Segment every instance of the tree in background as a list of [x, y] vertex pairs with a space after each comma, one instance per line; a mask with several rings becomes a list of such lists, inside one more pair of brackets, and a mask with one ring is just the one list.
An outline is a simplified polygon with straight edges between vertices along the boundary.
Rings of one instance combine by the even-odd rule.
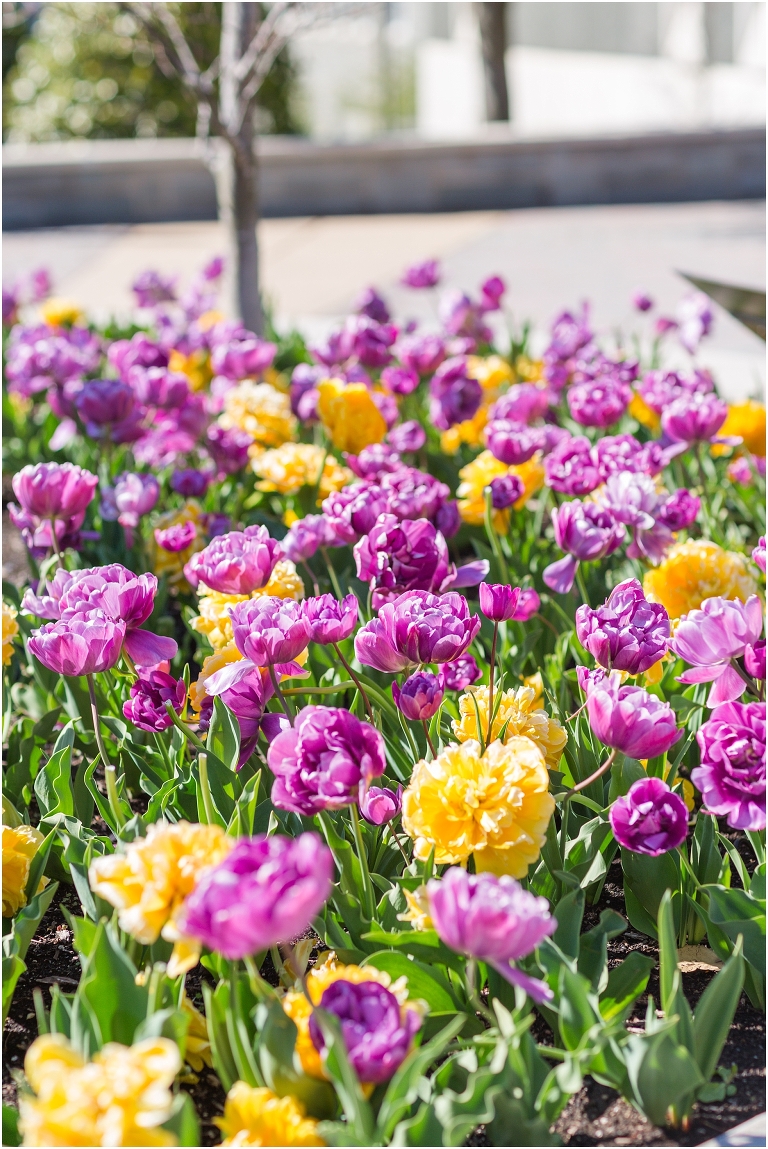
[[197, 134], [199, 138], [218, 137], [226, 142], [231, 165], [231, 209], [229, 213], [236, 256], [236, 282], [240, 316], [248, 327], [261, 335], [264, 321], [259, 290], [259, 265], [256, 226], [259, 217], [257, 135], [255, 118], [260, 94], [275, 62], [293, 35], [322, 21], [345, 13], [358, 6], [344, 3], [302, 3], [280, 2], [266, 4], [228, 0], [222, 6], [221, 32], [217, 55], [212, 59], [198, 55], [179, 18], [179, 5], [164, 3], [123, 3], [120, 8], [134, 16], [159, 54], [173, 70], [197, 108]]
[[508, 121], [510, 117], [509, 102], [505, 68], [506, 30], [506, 4], [499, 2], [481, 2], [476, 4], [481, 40], [481, 47], [484, 67], [486, 118], [489, 122], [500, 121]]
[[[3, 4], [4, 138], [12, 142], [36, 142], [72, 138], [118, 138], [195, 135], [197, 124], [197, 102], [156, 40], [149, 36], [141, 21], [117, 3]], [[254, 111], [259, 132], [295, 133], [298, 129], [291, 109], [294, 72], [286, 50], [278, 52], [259, 90]], [[222, 3], [189, 2], [170, 5], [182, 33], [205, 71], [217, 57], [221, 35]]]

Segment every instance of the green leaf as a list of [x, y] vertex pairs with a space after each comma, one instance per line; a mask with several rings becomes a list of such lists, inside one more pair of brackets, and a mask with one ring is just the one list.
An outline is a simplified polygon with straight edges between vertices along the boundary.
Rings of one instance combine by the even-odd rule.
[[589, 983], [581, 976], [564, 965], [560, 970], [559, 993], [559, 1023], [560, 1035], [566, 1049], [574, 1050], [580, 1046], [586, 1034], [602, 1020], [596, 1008], [596, 999], [590, 994]]
[[607, 959], [607, 941], [623, 932], [626, 928], [626, 920], [613, 910], [604, 910], [597, 925], [581, 935], [579, 942], [579, 952], [577, 966], [578, 972], [589, 980], [593, 991], [598, 992], [607, 978], [605, 971]]
[[633, 950], [622, 963], [610, 971], [606, 988], [600, 998], [600, 1013], [607, 1022], [625, 1020], [637, 998], [644, 992], [649, 979], [650, 973], [655, 963], [652, 959]]
[[671, 892], [668, 888], [663, 894], [659, 907], [657, 924], [659, 943], [659, 960], [660, 1002], [662, 1010], [669, 1016], [672, 1011], [675, 975], [678, 971], [676, 937], [671, 904]]
[[429, 965], [438, 964], [452, 968], [461, 973], [464, 968], [464, 959], [446, 946], [434, 930], [408, 930], [387, 932], [374, 922], [370, 930], [362, 934], [362, 940], [373, 943], [381, 947], [385, 946], [400, 950]]
[[704, 888], [709, 896], [708, 918], [735, 944], [739, 935], [743, 935], [744, 955], [748, 962], [764, 977], [766, 969], [765, 960], [766, 920], [765, 904], [744, 891], [736, 889], [727, 889], [721, 886], [710, 885]]
[[20, 957], [24, 959], [30, 943], [58, 888], [58, 882], [51, 882], [27, 904], [19, 913], [14, 921], [14, 934], [17, 941], [18, 953]]
[[558, 902], [553, 913], [559, 925], [552, 939], [566, 955], [575, 959], [579, 952], [579, 941], [585, 903], [585, 892], [581, 889], [577, 889], [568, 894]]
[[37, 892], [47, 864], [52, 844], [57, 832], [55, 826], [47, 835], [41, 843], [30, 864], [30, 868], [25, 889], [25, 897], [28, 902]]
[[348, 1122], [357, 1139], [357, 1146], [372, 1146], [376, 1144], [375, 1125], [372, 1111], [363, 1094], [360, 1083], [349, 1061], [338, 1018], [327, 1010], [317, 1007], [312, 1014], [319, 1024], [325, 1043], [324, 1067], [335, 1087]]
[[236, 771], [240, 750], [240, 730], [236, 717], [220, 698], [216, 697], [214, 701], [214, 705], [206, 743], [209, 755], [215, 755], [225, 767], [232, 771]]
[[203, 981], [202, 986], [208, 1035], [211, 1046], [213, 1066], [225, 1090], [229, 1091], [237, 1078], [237, 1071], [229, 1041], [226, 1024], [230, 992], [228, 982], [221, 980], [214, 991], [207, 982]]
[[441, 1012], [449, 1012], [460, 1008], [460, 1004], [453, 994], [446, 978], [436, 969], [431, 969], [415, 959], [411, 959], [402, 953], [382, 950], [366, 958], [362, 964], [369, 965], [389, 974], [393, 980], [403, 977], [407, 978], [409, 999], [425, 1001], [432, 1011]]
[[19, 1146], [21, 1143], [21, 1137], [18, 1126], [19, 1113], [16, 1109], [4, 1104], [2, 1106], [2, 1146]]
[[96, 927], [85, 919], [79, 919], [80, 931], [94, 929], [94, 941], [84, 964], [83, 974], [75, 997], [84, 999], [97, 1019], [102, 1042], [115, 1041], [128, 1045], [132, 1044], [134, 1033], [147, 1014], [148, 989], [135, 985], [136, 969], [120, 945], [112, 925], [102, 923]]
[[[4, 1025], [8, 1014], [17, 982], [22, 973], [27, 969], [23, 960], [14, 951], [8, 954], [4, 952], [2, 960], [2, 998], [3, 1020]], [[4, 950], [6, 948], [4, 939]]]
[[710, 983], [698, 1003], [693, 1020], [694, 1055], [705, 1081], [709, 1081], [716, 1067], [736, 1010], [744, 982], [744, 963], [741, 952], [741, 946], [738, 940], [734, 952]]
[[176, 1136], [176, 1142], [179, 1146], [192, 1147], [201, 1145], [200, 1127], [194, 1105], [190, 1096], [184, 1092], [180, 1092], [174, 1100], [174, 1106], [171, 1118], [163, 1124], [162, 1128], [168, 1130]]
[[665, 1126], [669, 1107], [677, 1106], [687, 1098], [692, 1098], [697, 1088], [705, 1083], [695, 1060], [686, 1048], [675, 1043], [667, 1029], [648, 1035], [632, 1035], [627, 1043], [625, 1057], [634, 1100], [641, 1112], [655, 1125]]
[[[656, 922], [660, 903], [665, 890], [669, 889], [676, 895], [680, 887], [679, 863], [670, 851], [655, 858], [622, 849], [621, 856], [624, 879], [626, 910], [630, 921], [639, 929], [653, 937], [657, 936]], [[673, 906], [676, 931], [679, 923], [679, 898], [675, 897]], [[634, 912], [637, 905], [643, 914]]]
[[[59, 812], [70, 816], [74, 814], [74, 797], [71, 778], [71, 762], [72, 742], [66, 743], [56, 750], [38, 773], [34, 787], [43, 820]], [[70, 723], [65, 728], [56, 745], [60, 743], [64, 734], [69, 733], [74, 741], [74, 732]]]
[[260, 1031], [257, 1050], [259, 1065], [266, 1084], [280, 1096], [292, 1095], [298, 1097], [311, 1115], [317, 1118], [330, 1118], [336, 1113], [336, 1102], [332, 1087], [328, 1083], [308, 1076], [301, 1071], [294, 1055], [297, 1032], [294, 1022], [286, 1014], [279, 999], [258, 1007], [257, 1017]]
[[420, 1084], [428, 1068], [440, 1057], [451, 1042], [461, 1031], [467, 1019], [465, 1015], [460, 1015], [452, 1020], [429, 1041], [422, 1046], [414, 1048], [398, 1068], [389, 1083], [378, 1113], [378, 1126], [383, 1144], [388, 1144], [391, 1133], [398, 1121], [402, 1119], [418, 1097]]

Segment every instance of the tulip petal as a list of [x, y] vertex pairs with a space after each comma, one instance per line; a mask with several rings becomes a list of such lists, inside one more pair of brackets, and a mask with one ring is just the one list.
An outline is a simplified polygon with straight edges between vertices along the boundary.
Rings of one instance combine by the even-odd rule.
[[541, 981], [525, 974], [515, 967], [502, 963], [490, 962], [494, 969], [513, 985], [519, 986], [535, 1001], [539, 1003], [552, 1000], [554, 994], [547, 985]]
[[572, 555], [567, 555], [562, 559], [548, 566], [544, 571], [542, 576], [545, 584], [557, 593], [562, 594], [568, 593], [572, 588], [575, 578], [578, 565], [578, 561]]
[[155, 666], [159, 662], [172, 659], [178, 651], [178, 644], [171, 638], [160, 636], [148, 631], [136, 629], [127, 632], [124, 641], [124, 647], [136, 666], [143, 667]]
[[689, 668], [675, 680], [687, 685], [715, 681], [728, 669], [727, 664], [723, 663], [706, 666], [696, 666]]
[[442, 590], [451, 589], [474, 586], [482, 582], [486, 577], [490, 569], [489, 560], [475, 560], [457, 568], [454, 577], [443, 584]]
[[736, 701], [742, 696], [746, 687], [744, 681], [735, 669], [730, 666], [726, 666], [721, 674], [715, 682], [710, 692], [707, 702], [708, 707], [713, 708], [723, 703]]
[[204, 685], [206, 694], [214, 697], [220, 695], [238, 683], [250, 673], [258, 670], [255, 663], [247, 659], [243, 659], [228, 665], [217, 671], [206, 679]]

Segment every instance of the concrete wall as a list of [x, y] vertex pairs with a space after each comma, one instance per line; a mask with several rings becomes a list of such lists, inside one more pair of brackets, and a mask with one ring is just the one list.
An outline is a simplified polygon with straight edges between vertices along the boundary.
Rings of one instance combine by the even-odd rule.
[[[416, 141], [391, 140], [357, 145], [324, 146], [298, 139], [272, 137], [261, 140], [263, 214], [268, 217], [500, 209], [539, 206], [761, 198], [765, 193], [765, 132], [761, 128], [718, 132], [666, 133], [593, 139], [511, 141], [509, 137], [462, 144], [427, 144]], [[133, 140], [6, 146], [3, 156], [3, 226], [7, 230], [92, 223], [126, 223], [217, 218], [215, 186], [204, 148], [194, 140]]]

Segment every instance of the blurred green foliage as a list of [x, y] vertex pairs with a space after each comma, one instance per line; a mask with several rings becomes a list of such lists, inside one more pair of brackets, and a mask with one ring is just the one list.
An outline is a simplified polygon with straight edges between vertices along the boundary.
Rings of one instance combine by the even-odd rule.
[[[110, 138], [194, 136], [196, 123], [196, 106], [135, 19], [114, 3], [11, 5], [4, 30], [3, 133], [7, 142], [44, 141], [77, 138]], [[260, 94], [257, 121], [259, 132], [296, 133], [298, 128], [292, 108], [294, 69], [286, 51], [274, 63]], [[218, 52], [222, 4], [192, 2], [171, 4], [201, 68], [207, 68]]]

